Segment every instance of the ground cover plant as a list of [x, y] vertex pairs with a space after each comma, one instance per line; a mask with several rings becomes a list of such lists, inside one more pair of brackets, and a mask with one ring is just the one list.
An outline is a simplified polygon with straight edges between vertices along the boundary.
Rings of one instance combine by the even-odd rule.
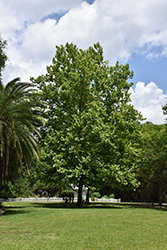
[[3, 203], [6, 212], [0, 217], [0, 249], [5, 250], [26, 249], [24, 250], [43, 249], [59, 249], [63, 250], [68, 249], [80, 250], [105, 249], [158, 249], [166, 249], [167, 235], [167, 211], [165, 207], [163, 209], [149, 208], [130, 205], [103, 204], [92, 204], [81, 209], [75, 207], [75, 204], [53, 203], [33, 203], [14, 202], [10, 203]]

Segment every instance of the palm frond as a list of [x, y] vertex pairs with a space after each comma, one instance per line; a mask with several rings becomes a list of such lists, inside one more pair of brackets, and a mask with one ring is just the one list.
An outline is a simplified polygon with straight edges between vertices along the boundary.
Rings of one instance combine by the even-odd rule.
[[[1, 156], [3, 159], [3, 176], [7, 175], [12, 172], [14, 173], [20, 171], [22, 166], [23, 161], [27, 165], [30, 163], [34, 156], [38, 157], [40, 153], [36, 135], [39, 135], [38, 127], [41, 123], [40, 117], [42, 114], [38, 108], [37, 104], [34, 97], [32, 99], [32, 93], [34, 93], [33, 84], [29, 83], [20, 82], [20, 78], [16, 78], [6, 84], [5, 88], [0, 82], [0, 146]], [[2, 176], [0, 176], [0, 185], [2, 181]]]

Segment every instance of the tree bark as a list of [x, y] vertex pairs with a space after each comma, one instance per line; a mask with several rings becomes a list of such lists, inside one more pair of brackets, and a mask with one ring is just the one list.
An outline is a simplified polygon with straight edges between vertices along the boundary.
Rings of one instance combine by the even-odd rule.
[[1, 150], [0, 153], [0, 190], [1, 188], [4, 174], [3, 171], [4, 170], [3, 167], [3, 160], [1, 156]]
[[83, 180], [84, 176], [82, 174], [79, 181], [78, 193], [77, 206], [78, 207], [82, 207], [83, 206], [82, 197], [83, 182]]
[[89, 200], [90, 188], [88, 188], [86, 195], [86, 204], [89, 204]]
[[160, 185], [159, 190], [159, 206], [162, 206], [162, 189]]

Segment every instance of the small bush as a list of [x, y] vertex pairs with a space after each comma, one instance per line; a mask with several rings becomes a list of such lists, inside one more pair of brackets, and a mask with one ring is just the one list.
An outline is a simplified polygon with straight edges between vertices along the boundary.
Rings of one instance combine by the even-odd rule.
[[65, 190], [61, 192], [60, 197], [71, 197], [69, 196], [74, 197], [74, 192], [70, 190]]
[[106, 195], [102, 196], [102, 198], [108, 199], [110, 198]]
[[12, 198], [16, 198], [15, 190], [13, 184], [9, 181], [5, 183], [4, 182], [1, 188], [0, 194], [0, 198], [2, 198], [7, 199], [8, 197]]
[[115, 199], [115, 195], [113, 194], [112, 194], [108, 197], [111, 198]]
[[92, 197], [96, 198], [100, 198], [101, 196], [99, 192], [93, 192], [91, 196]]

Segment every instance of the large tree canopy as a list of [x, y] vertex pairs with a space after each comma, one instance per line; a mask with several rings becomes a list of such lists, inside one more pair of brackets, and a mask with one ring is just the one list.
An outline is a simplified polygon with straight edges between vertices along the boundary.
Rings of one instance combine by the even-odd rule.
[[87, 187], [92, 186], [107, 175], [112, 174], [121, 181], [125, 180], [125, 176], [132, 180], [133, 178], [131, 171], [133, 164], [132, 158], [135, 154], [132, 141], [137, 127], [137, 121], [141, 119], [141, 115], [136, 111], [130, 103], [130, 96], [129, 91], [132, 84], [126, 80], [133, 77], [133, 72], [129, 70], [129, 65], [121, 65], [117, 62], [114, 67], [110, 66], [103, 58], [103, 50], [99, 43], [95, 44], [86, 50], [78, 49], [75, 45], [67, 43], [65, 46], [56, 46], [56, 54], [51, 64], [47, 69], [47, 74], [31, 80], [40, 88], [42, 96], [46, 103], [46, 110], [48, 117], [46, 124], [44, 143], [45, 150], [50, 163], [57, 173], [62, 174], [71, 180], [74, 184], [78, 183], [79, 188], [78, 197], [78, 206], [82, 206], [82, 187], [84, 183]]

